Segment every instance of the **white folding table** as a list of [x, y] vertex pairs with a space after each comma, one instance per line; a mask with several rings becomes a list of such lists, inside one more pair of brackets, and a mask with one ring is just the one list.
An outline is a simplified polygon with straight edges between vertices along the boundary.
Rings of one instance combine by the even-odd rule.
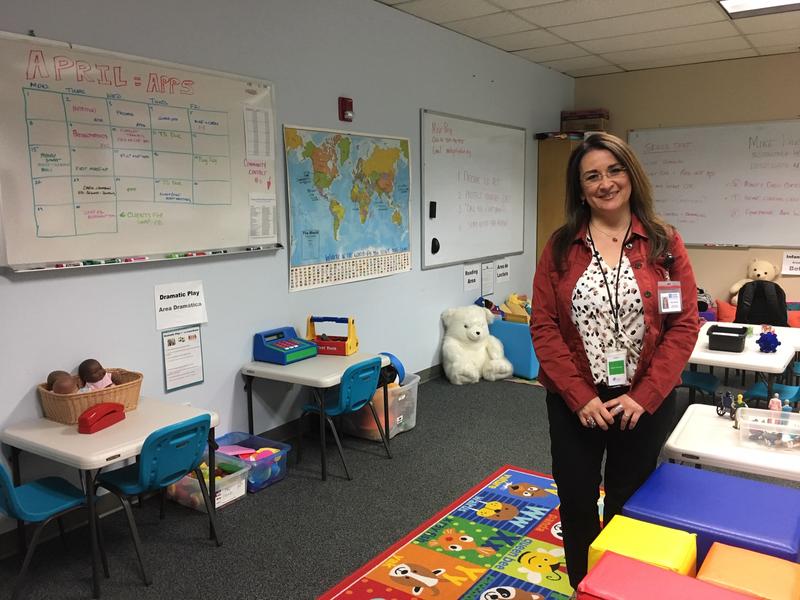
[[[322, 480], [327, 478], [326, 456], [324, 451], [325, 443], [325, 417], [323, 391], [340, 383], [342, 376], [348, 367], [377, 356], [381, 358], [381, 367], [390, 365], [390, 359], [385, 355], [355, 353], [347, 356], [329, 355], [319, 355], [286, 365], [257, 361], [245, 364], [241, 371], [245, 378], [245, 387], [247, 395], [249, 434], [254, 434], [252, 387], [254, 378], [304, 385], [312, 388], [316, 400], [320, 407], [320, 442], [322, 446], [321, 459]], [[387, 386], [383, 385], [384, 401], [384, 429], [387, 453], [389, 449], [389, 415]]]
[[670, 460], [717, 467], [794, 481], [800, 481], [800, 450], [790, 451], [739, 445], [739, 431], [733, 428], [733, 421], [726, 415], [722, 417], [717, 415], [715, 406], [699, 404], [691, 404], [666, 442], [662, 450], [662, 455]]
[[[710, 323], [703, 324], [689, 361], [691, 370], [696, 370], [697, 365], [737, 369], [766, 374], [767, 381], [768, 397], [772, 395], [772, 387], [775, 376], [783, 373], [788, 367], [795, 355], [796, 349], [800, 349], [800, 336], [789, 328], [775, 327], [780, 343], [775, 353], [761, 352], [756, 342], [761, 328], [755, 325], [745, 325], [733, 323]], [[743, 326], [752, 327], [754, 333], [746, 338], [744, 351], [740, 352], [729, 352], [709, 349], [709, 339], [707, 332], [712, 325], [735, 326]]]
[[[98, 565], [99, 552], [97, 543], [95, 498], [93, 474], [104, 467], [138, 456], [148, 435], [156, 430], [202, 414], [210, 414], [211, 426], [209, 433], [209, 470], [214, 473], [215, 428], [220, 420], [215, 412], [187, 405], [179, 405], [149, 398], [140, 398], [137, 409], [127, 412], [125, 419], [107, 428], [92, 434], [79, 434], [77, 425], [67, 425], [44, 418], [29, 419], [9, 426], [0, 432], [0, 440], [11, 448], [12, 465], [14, 484], [20, 486], [19, 451], [27, 451], [78, 469], [84, 482], [87, 499], [92, 556], [93, 597], [98, 598], [100, 593]], [[209, 493], [213, 504], [215, 496], [215, 482], [212, 476], [209, 480]], [[18, 530], [24, 545], [24, 524], [18, 521]]]

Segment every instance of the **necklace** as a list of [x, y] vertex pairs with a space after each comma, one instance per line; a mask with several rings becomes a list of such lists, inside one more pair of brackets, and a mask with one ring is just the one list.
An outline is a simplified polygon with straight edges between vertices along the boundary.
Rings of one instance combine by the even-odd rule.
[[594, 224], [593, 228], [603, 234], [612, 239], [613, 242], [618, 242], [619, 240], [618, 236], [623, 232], [627, 231], [630, 225], [630, 223], [623, 228], [618, 231], [607, 232], [595, 225]]

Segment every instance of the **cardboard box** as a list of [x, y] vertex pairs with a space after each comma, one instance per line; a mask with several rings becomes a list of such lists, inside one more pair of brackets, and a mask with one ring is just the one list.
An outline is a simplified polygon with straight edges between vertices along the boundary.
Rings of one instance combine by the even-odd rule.
[[578, 131], [584, 132], [587, 131], [606, 131], [608, 128], [608, 120], [603, 118], [589, 118], [585, 119], [579, 119], [561, 120], [561, 132]]

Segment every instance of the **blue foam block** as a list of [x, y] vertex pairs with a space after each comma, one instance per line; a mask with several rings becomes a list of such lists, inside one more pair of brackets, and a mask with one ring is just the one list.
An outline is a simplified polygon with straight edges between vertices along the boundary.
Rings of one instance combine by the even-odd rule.
[[534, 379], [538, 376], [539, 362], [535, 354], [528, 324], [500, 320], [496, 320], [488, 326], [490, 333], [502, 342], [506, 358], [512, 363], [514, 376], [530, 379]]
[[800, 490], [777, 485], [670, 463], [662, 463], [623, 507], [623, 514], [630, 517], [686, 531], [697, 534], [697, 554], [699, 567], [713, 542], [717, 541], [796, 562], [800, 559]]

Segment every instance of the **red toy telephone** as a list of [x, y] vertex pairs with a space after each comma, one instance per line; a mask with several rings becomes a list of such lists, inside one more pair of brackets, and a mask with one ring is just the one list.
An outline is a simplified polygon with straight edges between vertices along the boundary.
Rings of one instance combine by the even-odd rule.
[[81, 414], [78, 421], [78, 429], [79, 433], [88, 434], [94, 433], [118, 422], [125, 418], [124, 406], [119, 403], [106, 402], [92, 406]]

